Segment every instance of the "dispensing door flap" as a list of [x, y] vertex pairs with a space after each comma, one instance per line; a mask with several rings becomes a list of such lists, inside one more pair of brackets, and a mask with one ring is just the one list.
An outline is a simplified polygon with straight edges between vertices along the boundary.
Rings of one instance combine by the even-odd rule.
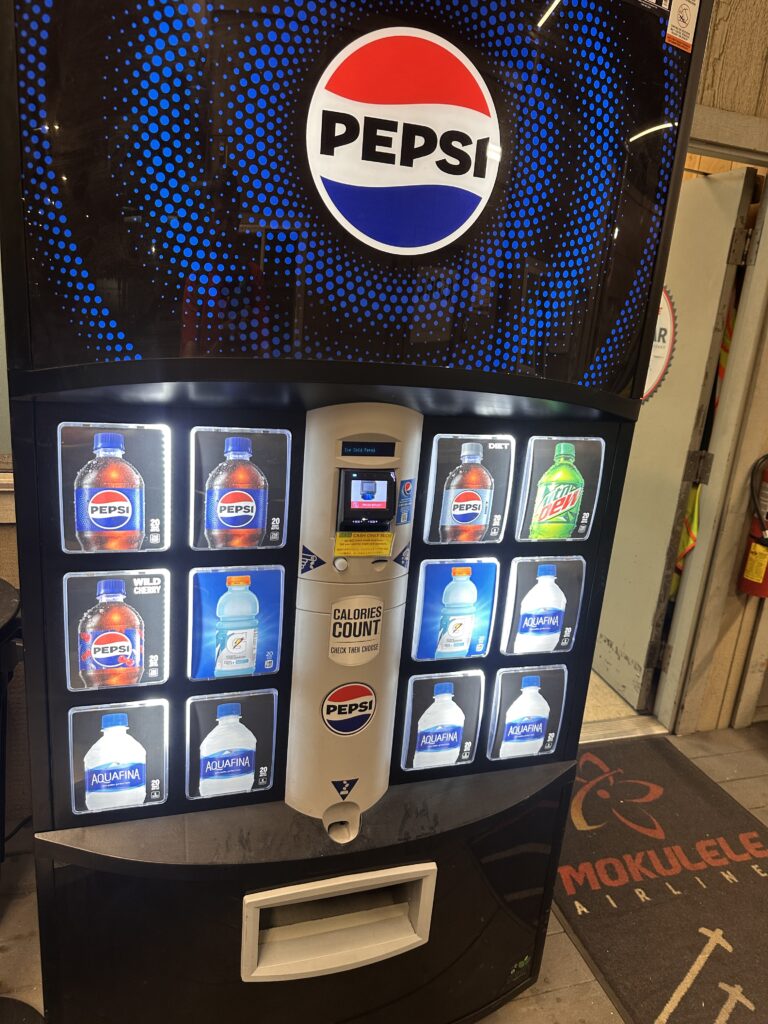
[[428, 941], [437, 871], [436, 863], [425, 863], [332, 878], [246, 895], [243, 900], [243, 923], [240, 977], [246, 982], [291, 980], [338, 972], [365, 965], [406, 952]]

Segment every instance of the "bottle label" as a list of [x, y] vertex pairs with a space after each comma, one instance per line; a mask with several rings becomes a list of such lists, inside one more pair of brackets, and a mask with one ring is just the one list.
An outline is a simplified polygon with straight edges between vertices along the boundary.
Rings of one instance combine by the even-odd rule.
[[206, 491], [205, 530], [265, 530], [267, 518], [267, 489], [213, 488]]
[[255, 773], [255, 750], [242, 748], [220, 751], [200, 757], [200, 779], [228, 779], [245, 776]]
[[106, 670], [133, 669], [143, 667], [143, 638], [140, 629], [128, 628], [123, 631], [110, 630], [99, 632], [80, 632], [78, 642], [80, 670], [84, 672]]
[[86, 793], [115, 793], [144, 788], [146, 784], [146, 767], [144, 763], [132, 763], [126, 764], [110, 763], [86, 769], [85, 778]]
[[550, 637], [559, 636], [562, 631], [564, 620], [564, 611], [556, 608], [547, 608], [521, 614], [518, 629], [518, 636]]
[[418, 730], [416, 744], [416, 753], [424, 753], [432, 751], [439, 751], [458, 750], [461, 745], [463, 734], [463, 726], [457, 725], [453, 726], [434, 726]]
[[539, 485], [532, 521], [534, 524], [538, 524], [556, 521], [575, 524], [578, 511], [583, 495], [584, 486], [568, 483], [551, 484]]
[[484, 526], [488, 524], [490, 515], [492, 491], [488, 489], [460, 488], [453, 488], [444, 490], [443, 495], [440, 518], [440, 526], [446, 527], [458, 525], [475, 525]]
[[144, 504], [142, 488], [110, 488], [80, 487], [75, 489], [75, 516], [76, 532], [80, 534], [108, 532], [144, 532]]
[[474, 624], [474, 615], [452, 615], [445, 612], [441, 619], [436, 654], [446, 656], [461, 656], [467, 654], [471, 643]]
[[549, 717], [535, 716], [528, 716], [506, 722], [503, 739], [503, 743], [511, 743], [535, 740], [544, 740]]
[[256, 628], [233, 630], [218, 628], [216, 636], [216, 656], [215, 671], [239, 671], [245, 673], [253, 673], [256, 661], [257, 639], [258, 632]]

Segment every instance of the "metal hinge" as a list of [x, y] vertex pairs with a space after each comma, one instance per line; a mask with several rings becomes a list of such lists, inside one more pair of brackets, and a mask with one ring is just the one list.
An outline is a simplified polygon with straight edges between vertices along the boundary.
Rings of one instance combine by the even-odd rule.
[[729, 266], [742, 266], [746, 265], [752, 234], [752, 229], [742, 225], [737, 225], [734, 229], [729, 252], [728, 263]]
[[748, 245], [748, 250], [746, 258], [746, 263], [749, 267], [755, 264], [761, 241], [763, 232], [763, 222], [761, 219], [751, 233], [751, 239]]
[[662, 643], [659, 641], [655, 641], [649, 644], [646, 665], [646, 669], [654, 670], [659, 669], [663, 672], [668, 670], [671, 658], [672, 646], [668, 643]]
[[709, 483], [714, 457], [714, 453], [704, 450], [693, 450], [688, 452], [683, 480], [686, 482], [697, 482], [705, 485]]

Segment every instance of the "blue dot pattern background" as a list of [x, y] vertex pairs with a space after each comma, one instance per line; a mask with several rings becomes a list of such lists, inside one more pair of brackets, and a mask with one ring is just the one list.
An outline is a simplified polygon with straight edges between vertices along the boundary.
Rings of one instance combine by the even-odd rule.
[[[19, 0], [17, 7], [19, 98], [34, 367], [191, 355], [391, 363], [517, 374], [627, 393], [635, 372], [676, 148], [690, 57], [665, 43], [666, 16], [631, 0], [564, 0], [542, 28], [535, 27], [549, 4], [534, 0], [447, 2], [398, 0], [262, 3], [255, 12], [204, 3], [103, 0], [97, 9], [78, 0]], [[475, 226], [450, 248], [423, 258], [383, 256], [353, 239], [328, 215], [308, 175], [305, 150], [306, 112], [314, 85], [331, 58], [351, 40], [385, 24], [423, 27], [450, 40], [472, 59], [491, 90], [501, 124], [503, 157], [494, 195]], [[663, 122], [673, 126], [632, 144], [632, 135]]]

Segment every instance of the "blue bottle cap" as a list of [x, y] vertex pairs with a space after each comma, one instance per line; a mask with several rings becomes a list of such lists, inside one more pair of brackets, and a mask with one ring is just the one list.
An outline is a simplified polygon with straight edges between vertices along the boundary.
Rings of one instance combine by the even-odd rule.
[[454, 688], [452, 682], [441, 682], [434, 685], [434, 696], [448, 694], [453, 696], [454, 692]]
[[525, 675], [522, 680], [521, 689], [533, 687], [539, 688], [541, 684], [540, 676], [536, 675]]
[[114, 713], [110, 714], [102, 715], [102, 730], [113, 727], [128, 727], [128, 715], [125, 713]]
[[98, 452], [101, 449], [107, 449], [125, 451], [124, 435], [120, 433], [108, 432], [100, 432], [95, 434], [94, 438], [93, 447], [94, 452]]
[[237, 717], [241, 717], [241, 704], [237, 702], [218, 705], [217, 710], [217, 719], [219, 720], [223, 718], [232, 716]]
[[546, 577], [557, 577], [557, 567], [552, 564], [539, 564], [537, 571], [537, 578]]
[[98, 580], [96, 593], [98, 597], [115, 595], [126, 596], [126, 590], [124, 581], [114, 579]]
[[240, 454], [251, 458], [252, 452], [252, 446], [250, 438], [244, 437], [226, 437], [224, 448], [225, 455], [230, 454]]

